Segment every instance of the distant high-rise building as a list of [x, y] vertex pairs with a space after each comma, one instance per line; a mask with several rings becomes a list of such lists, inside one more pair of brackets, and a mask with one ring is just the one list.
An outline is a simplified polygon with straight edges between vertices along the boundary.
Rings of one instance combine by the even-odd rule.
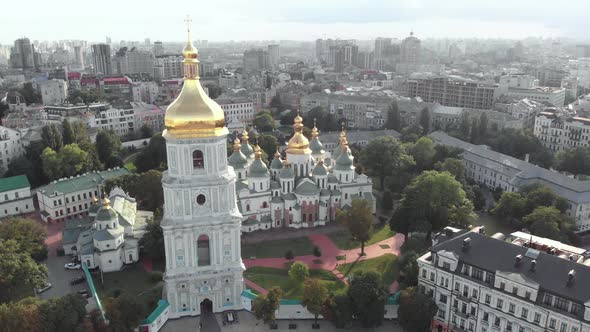
[[109, 45], [111, 45], [112, 41], [110, 37], [107, 36], [105, 39], [105, 43]]
[[243, 59], [243, 68], [245, 72], [251, 72], [263, 70], [267, 68], [268, 58], [268, 53], [261, 49], [251, 49], [244, 52]]
[[14, 41], [14, 46], [11, 50], [10, 61], [13, 68], [31, 69], [35, 67], [35, 61], [34, 48], [29, 39], [27, 38], [21, 38]]
[[78, 45], [76, 46], [74, 46], [74, 64], [76, 68], [84, 68], [84, 59], [83, 55], [82, 46]]
[[94, 69], [96, 73], [101, 73], [108, 76], [112, 75], [113, 71], [112, 69], [111, 52], [110, 45], [106, 44], [96, 44], [92, 46], [92, 53]]
[[392, 38], [385, 38], [379, 37], [375, 39], [374, 56], [374, 63], [375, 69], [381, 70], [384, 66], [388, 54], [392, 47]]
[[351, 41], [339, 45], [331, 46], [329, 53], [329, 64], [332, 65], [337, 72], [342, 72], [346, 66], [351, 65], [357, 65], [358, 51], [358, 46]]
[[182, 55], [162, 55], [155, 58], [155, 77], [162, 79], [180, 78], [183, 77], [183, 66], [182, 62], [183, 58]]
[[269, 67], [273, 69], [277, 68], [279, 63], [280, 56], [280, 52], [279, 45], [273, 44], [272, 45], [268, 45], [268, 59]]
[[334, 63], [330, 64], [330, 48], [338, 43], [336, 42], [338, 41], [331, 39], [317, 39], [316, 42], [316, 57], [318, 61], [327, 63], [330, 65], [334, 65], [332, 64]]
[[145, 38], [144, 42], [144, 46], [148, 48], [151, 46], [151, 42], [150, 38]]
[[578, 44], [580, 45], [576, 45], [576, 57], [579, 58], [590, 58], [590, 44]]
[[400, 63], [406, 63], [415, 64], [420, 62], [421, 48], [421, 42], [418, 38], [414, 37], [413, 32], [411, 32], [409, 37], [406, 38], [402, 41], [400, 51]]
[[160, 56], [164, 54], [164, 50], [163, 45], [161, 41], [155, 41], [153, 47], [153, 52], [156, 57]]
[[363, 69], [370, 69], [378, 67], [374, 64], [374, 52], [359, 52], [358, 54], [356, 66]]
[[153, 54], [149, 51], [143, 51], [134, 49], [126, 53], [127, 60], [128, 64], [128, 74], [148, 74], [153, 75], [154, 71], [154, 58]]

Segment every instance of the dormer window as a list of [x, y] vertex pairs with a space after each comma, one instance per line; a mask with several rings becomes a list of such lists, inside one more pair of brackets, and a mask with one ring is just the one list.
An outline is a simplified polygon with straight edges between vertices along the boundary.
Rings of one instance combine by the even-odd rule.
[[200, 150], [195, 150], [193, 153], [193, 168], [197, 169], [204, 168], [204, 163], [203, 152]]

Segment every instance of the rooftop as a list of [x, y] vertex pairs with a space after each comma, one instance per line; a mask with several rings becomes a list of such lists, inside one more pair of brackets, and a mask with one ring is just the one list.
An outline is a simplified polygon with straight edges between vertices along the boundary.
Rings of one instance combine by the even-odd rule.
[[39, 188], [39, 191], [47, 196], [51, 196], [70, 193], [86, 189], [96, 188], [100, 184], [109, 179], [123, 175], [132, 174], [128, 169], [123, 167], [124, 168], [117, 168], [93, 173], [89, 173], [73, 177], [57, 180], [43, 187]]
[[17, 189], [26, 188], [30, 188], [30, 184], [27, 177], [24, 175], [18, 175], [20, 176], [16, 176], [0, 179], [0, 192], [5, 192]]

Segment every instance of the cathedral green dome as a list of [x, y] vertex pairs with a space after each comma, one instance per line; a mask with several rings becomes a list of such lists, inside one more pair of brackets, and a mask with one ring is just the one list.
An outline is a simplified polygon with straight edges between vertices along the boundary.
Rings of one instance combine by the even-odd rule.
[[317, 165], [316, 165], [312, 171], [312, 175], [315, 176], [326, 176], [327, 174], [327, 170], [325, 166], [324, 165], [322, 160], [320, 160]]
[[310, 149], [312, 150], [312, 154], [323, 154], [324, 152], [323, 145], [316, 136], [310, 141]]
[[331, 159], [333, 160], [337, 160], [340, 155], [342, 151], [342, 148], [340, 144], [338, 144], [335, 148], [333, 154], [332, 152]]
[[256, 178], [265, 177], [269, 176], [269, 172], [267, 167], [262, 160], [258, 159], [255, 159], [250, 166], [248, 176], [251, 177]]
[[99, 221], [109, 221], [117, 219], [117, 213], [109, 206], [102, 206], [99, 210], [96, 216], [96, 220]]
[[247, 165], [248, 161], [246, 156], [239, 150], [232, 152], [232, 154], [228, 160], [228, 164], [236, 169], [243, 169]]
[[294, 178], [295, 176], [294, 171], [291, 167], [287, 167], [288, 164], [280, 171], [279, 176], [281, 178]]
[[353, 158], [350, 152], [351, 151], [342, 151], [342, 152], [336, 161], [335, 169], [338, 170], [343, 171], [347, 171], [353, 169]]

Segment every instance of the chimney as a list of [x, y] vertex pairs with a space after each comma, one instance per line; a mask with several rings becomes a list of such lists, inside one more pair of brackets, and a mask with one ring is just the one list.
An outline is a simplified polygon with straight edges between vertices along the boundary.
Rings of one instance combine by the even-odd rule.
[[567, 285], [570, 286], [573, 284], [575, 277], [575, 269], [574, 271], [573, 269], [569, 271], [568, 276], [568, 280]]
[[468, 236], [467, 238], [463, 239], [463, 243], [462, 245], [463, 251], [466, 251], [470, 246], [471, 240]]
[[534, 272], [536, 268], [537, 262], [536, 260], [532, 260], [531, 263], [531, 265], [530, 270]]
[[520, 254], [519, 254], [515, 256], [515, 266], [519, 266], [522, 261], [522, 257], [524, 257]]

